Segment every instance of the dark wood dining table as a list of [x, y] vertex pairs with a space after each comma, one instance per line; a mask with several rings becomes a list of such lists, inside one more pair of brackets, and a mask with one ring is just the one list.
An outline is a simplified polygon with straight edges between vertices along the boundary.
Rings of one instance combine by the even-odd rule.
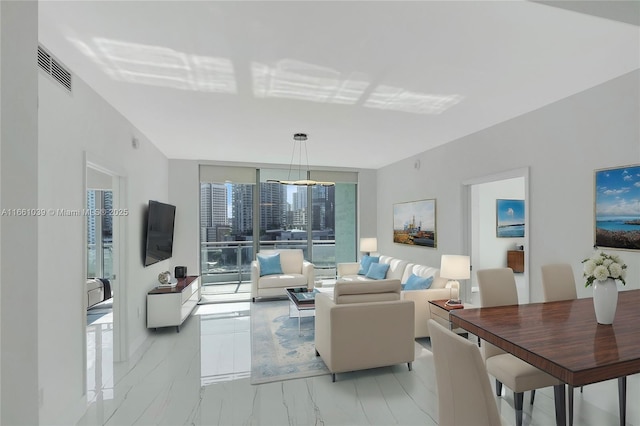
[[451, 312], [450, 319], [453, 324], [506, 351], [559, 379], [564, 384], [554, 387], [554, 395], [556, 411], [556, 424], [566, 425], [565, 384], [569, 385], [569, 405], [573, 406], [573, 387], [580, 386], [612, 379], [618, 379], [620, 406], [620, 424], [624, 426], [626, 417], [626, 376], [640, 372], [640, 290], [619, 291], [616, 315], [612, 325], [597, 324], [592, 298], [587, 298], [563, 301], [456, 310]]

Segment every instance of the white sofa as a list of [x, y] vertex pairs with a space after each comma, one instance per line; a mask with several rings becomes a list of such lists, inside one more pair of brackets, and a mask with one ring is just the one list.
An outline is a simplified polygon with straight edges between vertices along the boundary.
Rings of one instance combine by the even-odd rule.
[[306, 287], [313, 290], [314, 284], [314, 265], [304, 259], [303, 251], [300, 249], [279, 249], [275, 250], [262, 250], [259, 254], [266, 255], [280, 253], [280, 263], [283, 274], [276, 274], [260, 276], [260, 263], [257, 259], [251, 262], [251, 292], [253, 301], [260, 297], [277, 297], [286, 296], [285, 289], [289, 287]]
[[414, 302], [400, 299], [400, 280], [381, 280], [371, 283], [357, 283], [337, 282], [334, 288], [333, 298], [328, 294], [318, 293], [315, 300], [315, 343], [316, 355], [320, 355], [331, 373], [334, 383], [336, 373], [379, 367], [402, 363], [407, 363], [410, 371], [415, 354], [413, 322], [414, 314]]
[[[415, 337], [429, 337], [428, 321], [431, 317], [429, 300], [437, 300], [458, 298], [459, 292], [458, 287], [450, 285], [447, 280], [439, 276], [439, 269], [429, 266], [411, 263], [407, 261], [384, 255], [379, 255], [379, 263], [385, 263], [390, 265], [386, 275], [385, 279], [397, 279], [404, 284], [412, 274], [422, 277], [433, 277], [433, 281], [429, 289], [401, 291], [401, 299], [415, 301]], [[338, 263], [337, 268], [338, 282], [354, 282], [371, 281], [371, 279], [357, 273], [361, 263], [355, 262]]]
[[87, 308], [90, 308], [95, 305], [111, 298], [112, 294], [110, 283], [108, 280], [96, 278], [86, 279], [87, 303]]

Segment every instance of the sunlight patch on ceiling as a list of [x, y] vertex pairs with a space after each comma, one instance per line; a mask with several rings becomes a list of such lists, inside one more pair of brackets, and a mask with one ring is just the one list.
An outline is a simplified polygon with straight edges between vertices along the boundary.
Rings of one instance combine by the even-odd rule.
[[[253, 90], [255, 98], [275, 98], [292, 99], [312, 102], [351, 105], [362, 103], [363, 107], [419, 114], [439, 114], [460, 102], [464, 98], [459, 95], [430, 94], [410, 91], [403, 88], [383, 85], [370, 88], [371, 83], [364, 73], [355, 72], [346, 76], [334, 69], [291, 59], [282, 59], [272, 66], [256, 62], [251, 63]], [[79, 51], [94, 61], [108, 75], [117, 81], [190, 91], [232, 94], [238, 94], [234, 67], [232, 61], [226, 58], [188, 54], [165, 47], [126, 42], [104, 38], [93, 38], [90, 44], [74, 38], [69, 38]]]
[[464, 98], [460, 95], [443, 95], [427, 94], [408, 91], [404, 89], [390, 86], [381, 85], [376, 87], [364, 104], [365, 107], [406, 112], [418, 114], [426, 114], [435, 115], [441, 113], [460, 102]]
[[284, 98], [326, 103], [330, 103], [350, 105], [356, 103], [370, 84], [364, 75], [353, 75], [343, 79], [341, 73], [330, 68], [315, 65], [291, 59], [279, 60], [274, 67], [259, 63], [252, 63], [253, 88], [255, 96], [259, 98]]
[[230, 59], [205, 56], [192, 55], [164, 47], [125, 42], [102, 38], [93, 38], [93, 46], [76, 39], [69, 39], [80, 51], [95, 62], [113, 79], [124, 82], [172, 88], [183, 90], [234, 94], [238, 92], [233, 65]]
[[[370, 84], [365, 75], [361, 73], [352, 74], [349, 78], [343, 78], [341, 73], [333, 69], [290, 59], [285, 59], [277, 62], [275, 66], [271, 66], [259, 63], [252, 63], [253, 89], [255, 96], [259, 98], [283, 98], [325, 103], [330, 103], [350, 105], [360, 102], [363, 98]], [[439, 114], [458, 103], [464, 98], [459, 95], [442, 95], [413, 92], [402, 88], [383, 85], [379, 85], [374, 88], [363, 103], [364, 107], [420, 114]]]

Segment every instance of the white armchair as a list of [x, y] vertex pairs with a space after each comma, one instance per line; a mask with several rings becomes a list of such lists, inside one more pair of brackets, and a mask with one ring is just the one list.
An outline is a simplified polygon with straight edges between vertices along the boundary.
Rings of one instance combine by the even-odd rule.
[[259, 260], [254, 260], [251, 265], [252, 300], [255, 302], [256, 298], [261, 297], [275, 297], [286, 296], [285, 288], [294, 287], [306, 287], [313, 290], [314, 284], [314, 265], [304, 259], [303, 251], [300, 249], [280, 249], [276, 250], [262, 250], [260, 254], [265, 255], [280, 254], [280, 264], [282, 273], [265, 275], [261, 275]]
[[331, 373], [334, 383], [337, 373], [380, 367], [403, 363], [407, 363], [409, 371], [415, 356], [414, 341], [414, 301], [400, 300], [400, 281], [392, 279], [357, 283], [339, 282], [335, 285], [333, 299], [327, 294], [320, 293], [316, 295], [315, 343], [316, 355], [320, 355]]

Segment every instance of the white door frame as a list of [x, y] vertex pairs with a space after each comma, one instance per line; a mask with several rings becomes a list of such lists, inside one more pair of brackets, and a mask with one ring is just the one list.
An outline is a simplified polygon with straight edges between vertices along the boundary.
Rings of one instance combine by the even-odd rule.
[[[127, 296], [125, 284], [127, 265], [127, 238], [127, 222], [124, 215], [112, 215], [114, 236], [113, 255], [113, 272], [116, 277], [112, 284], [112, 288], [114, 296], [113, 305], [113, 362], [125, 361], [128, 357], [128, 346], [126, 304]], [[85, 152], [84, 183], [84, 199], [86, 199], [86, 192], [88, 188], [87, 175], [87, 169], [91, 168], [112, 177], [113, 208], [122, 211], [128, 209], [127, 200], [127, 185], [125, 173], [118, 167], [91, 153]], [[83, 335], [83, 361], [84, 392], [86, 395], [87, 371], [86, 346], [87, 348], [86, 324]], [[85, 222], [83, 233], [84, 248], [83, 253], [83, 277], [87, 277], [87, 227]], [[83, 284], [82, 288], [82, 320], [86, 323], [86, 290]]]
[[529, 167], [523, 167], [493, 174], [478, 177], [466, 180], [462, 182], [463, 206], [464, 217], [463, 222], [463, 245], [465, 252], [470, 254], [473, 268], [471, 275], [470, 285], [466, 287], [464, 297], [466, 301], [471, 301], [474, 290], [475, 278], [474, 270], [478, 270], [473, 264], [473, 237], [472, 233], [473, 207], [471, 198], [472, 196], [472, 186], [481, 184], [516, 178], [524, 178], [525, 208], [525, 237], [523, 238], [525, 249], [524, 257], [525, 269], [524, 275], [525, 285], [525, 293], [521, 299], [522, 302], [527, 303], [531, 298], [531, 293], [529, 281], [529, 257], [530, 253], [529, 234], [530, 236], [529, 227], [530, 220], [529, 207], [530, 202], [529, 187]]

